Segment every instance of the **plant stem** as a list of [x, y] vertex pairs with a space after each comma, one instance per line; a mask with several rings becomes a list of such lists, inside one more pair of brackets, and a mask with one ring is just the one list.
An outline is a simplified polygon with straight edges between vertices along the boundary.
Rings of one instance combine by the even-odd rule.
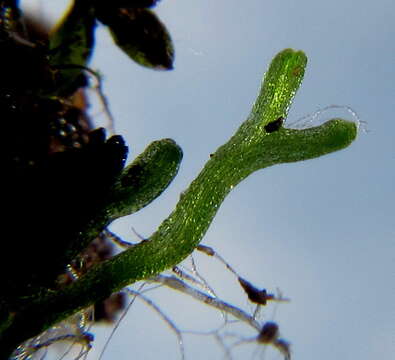
[[136, 281], [149, 278], [177, 264], [187, 257], [200, 242], [224, 199], [237, 184], [255, 171], [275, 164], [299, 161], [314, 158], [346, 147], [356, 138], [357, 128], [354, 123], [338, 119], [332, 120], [318, 127], [301, 130], [286, 129], [282, 127], [272, 132], [266, 132], [265, 126], [281, 117], [285, 118], [294, 96], [302, 80], [307, 60], [303, 52], [288, 49], [279, 53], [274, 59], [267, 73], [259, 95], [250, 115], [231, 139], [214, 153], [198, 176], [181, 196], [176, 208], [147, 241], [131, 248], [109, 260], [95, 267], [77, 281], [63, 290], [48, 294], [34, 301], [23, 311], [16, 314], [13, 323], [1, 334], [0, 341], [1, 345], [0, 358], [4, 358], [22, 341], [39, 333], [76, 312]]

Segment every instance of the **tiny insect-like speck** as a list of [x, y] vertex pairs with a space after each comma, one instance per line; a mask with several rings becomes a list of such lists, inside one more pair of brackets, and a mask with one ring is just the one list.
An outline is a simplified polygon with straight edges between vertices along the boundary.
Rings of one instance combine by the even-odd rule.
[[267, 133], [271, 133], [276, 131], [279, 130], [282, 125], [283, 125], [284, 119], [281, 115], [280, 117], [273, 121], [267, 124], [264, 128]]

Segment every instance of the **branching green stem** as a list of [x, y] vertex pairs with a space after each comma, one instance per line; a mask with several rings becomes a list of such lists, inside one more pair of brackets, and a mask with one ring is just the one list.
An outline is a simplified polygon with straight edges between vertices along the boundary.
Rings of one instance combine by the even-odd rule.
[[[77, 281], [62, 291], [47, 295], [33, 302], [25, 312], [16, 314], [13, 322], [0, 338], [2, 345], [11, 338], [14, 347], [20, 342], [44, 330], [53, 324], [107, 296], [133, 282], [151, 277], [177, 264], [187, 257], [200, 242], [224, 199], [235, 186], [253, 172], [275, 164], [299, 161], [314, 158], [346, 147], [356, 138], [357, 130], [356, 124], [336, 118], [318, 127], [301, 130], [293, 130], [282, 127], [272, 132], [266, 131], [264, 126], [282, 117], [286, 118], [289, 107], [302, 80], [307, 60], [303, 52], [288, 49], [279, 53], [274, 59], [266, 75], [259, 95], [250, 115], [231, 139], [214, 153], [198, 176], [181, 196], [175, 209], [152, 236], [149, 240], [127, 250], [110, 260], [98, 265]], [[24, 333], [20, 332], [20, 322], [25, 322]]]

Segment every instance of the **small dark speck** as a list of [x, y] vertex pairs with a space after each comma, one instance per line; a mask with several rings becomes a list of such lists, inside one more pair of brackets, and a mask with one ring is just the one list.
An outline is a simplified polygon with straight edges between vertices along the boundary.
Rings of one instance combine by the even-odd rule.
[[271, 133], [276, 131], [279, 130], [282, 125], [284, 121], [284, 119], [282, 116], [277, 119], [267, 124], [264, 128], [267, 133]]

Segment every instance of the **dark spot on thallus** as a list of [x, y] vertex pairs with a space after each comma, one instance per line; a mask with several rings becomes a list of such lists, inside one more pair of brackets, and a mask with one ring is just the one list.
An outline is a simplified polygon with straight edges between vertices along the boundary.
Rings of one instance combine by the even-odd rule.
[[144, 169], [142, 165], [138, 164], [134, 164], [128, 171], [126, 175], [125, 175], [121, 178], [121, 182], [122, 186], [127, 187], [137, 187], [141, 186], [141, 182], [143, 178], [144, 173]]
[[277, 119], [267, 124], [264, 128], [267, 133], [271, 133], [276, 131], [279, 130], [282, 125], [284, 121], [284, 119], [282, 116]]

